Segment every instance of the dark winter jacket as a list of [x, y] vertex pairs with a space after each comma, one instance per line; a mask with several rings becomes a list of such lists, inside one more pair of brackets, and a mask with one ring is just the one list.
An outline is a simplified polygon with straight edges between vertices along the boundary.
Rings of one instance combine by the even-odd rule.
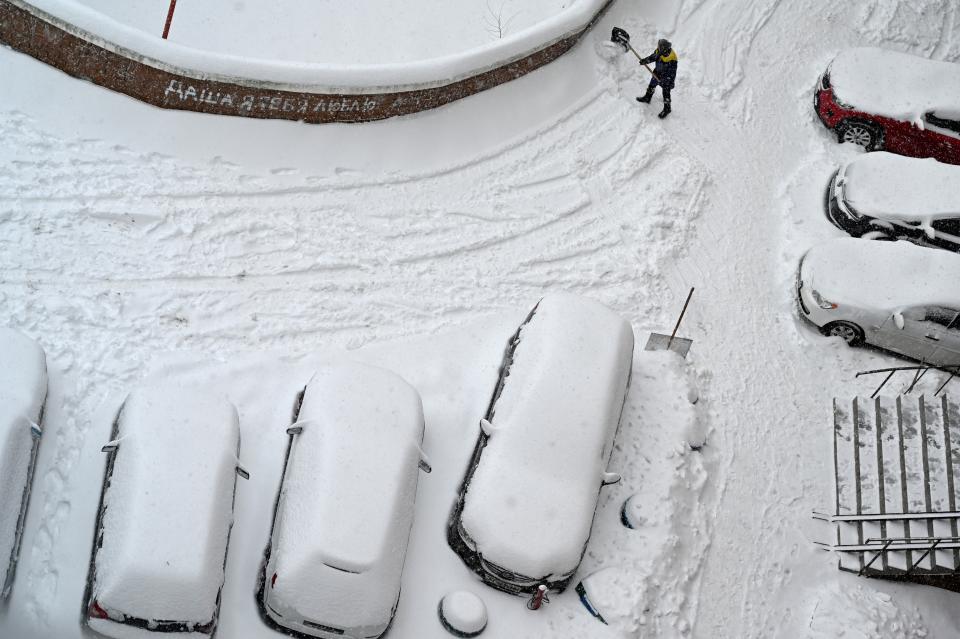
[[667, 55], [661, 55], [658, 49], [651, 55], [641, 60], [642, 63], [647, 64], [656, 61], [655, 72], [660, 81], [661, 85], [667, 88], [673, 88], [677, 74], [678, 58], [675, 51], [672, 48]]

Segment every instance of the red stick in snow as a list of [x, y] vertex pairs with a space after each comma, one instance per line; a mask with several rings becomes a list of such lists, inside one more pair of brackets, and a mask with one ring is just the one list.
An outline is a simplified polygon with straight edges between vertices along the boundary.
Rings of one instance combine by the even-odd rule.
[[176, 5], [177, 0], [170, 0], [170, 3], [162, 36], [163, 39], [167, 39], [170, 29]]
[[536, 610], [540, 609], [543, 603], [547, 603], [550, 601], [546, 597], [547, 589], [545, 585], [540, 585], [527, 604], [528, 609], [532, 610]]

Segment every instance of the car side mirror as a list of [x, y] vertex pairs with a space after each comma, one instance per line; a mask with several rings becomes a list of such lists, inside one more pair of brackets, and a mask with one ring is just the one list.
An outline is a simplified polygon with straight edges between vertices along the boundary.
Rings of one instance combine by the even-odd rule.
[[302, 420], [294, 423], [285, 430], [288, 435], [298, 435], [302, 434], [305, 425], [311, 424], [311, 420]]
[[41, 426], [37, 424], [28, 418], [25, 418], [33, 439], [40, 439], [42, 434], [42, 430]]
[[246, 480], [249, 480], [250, 476], [249, 472], [240, 465], [238, 463], [235, 469], [237, 475]]
[[618, 473], [612, 472], [607, 472], [603, 474], [602, 483], [605, 486], [618, 483], [622, 480], [622, 476]]
[[481, 419], [480, 424], [481, 430], [485, 436], [490, 437], [495, 432], [495, 428], [489, 420], [485, 419]]
[[892, 316], [894, 323], [898, 329], [903, 330], [905, 326], [905, 322], [904, 317], [901, 312], [894, 312]]
[[104, 445], [101, 449], [102, 452], [110, 453], [114, 452], [118, 449], [119, 443], [119, 439], [113, 440]]
[[419, 450], [420, 458], [418, 464], [419, 469], [424, 472], [428, 474], [432, 472], [432, 466], [430, 463], [429, 459], [422, 449], [421, 447]]

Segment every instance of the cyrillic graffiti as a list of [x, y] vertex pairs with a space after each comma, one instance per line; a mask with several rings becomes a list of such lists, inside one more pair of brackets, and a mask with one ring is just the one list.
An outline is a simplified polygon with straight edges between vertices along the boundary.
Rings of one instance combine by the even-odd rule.
[[239, 94], [212, 90], [201, 86], [197, 87], [172, 78], [164, 92], [164, 102], [168, 104], [172, 101], [203, 103], [224, 108], [232, 108], [241, 113], [276, 111], [299, 114], [348, 112], [365, 113], [369, 112], [380, 106], [380, 100], [367, 96], [344, 96], [336, 98], [320, 97], [314, 99], [268, 95]]

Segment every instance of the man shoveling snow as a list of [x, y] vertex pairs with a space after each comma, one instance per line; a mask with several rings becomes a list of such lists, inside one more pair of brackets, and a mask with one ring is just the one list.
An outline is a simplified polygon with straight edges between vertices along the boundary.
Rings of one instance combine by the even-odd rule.
[[657, 48], [650, 56], [640, 59], [640, 64], [656, 63], [648, 88], [644, 96], [635, 98], [641, 103], [650, 103], [658, 85], [662, 87], [663, 99], [663, 108], [659, 115], [662, 120], [671, 113], [671, 91], [674, 86], [678, 63], [678, 58], [669, 41], [665, 39], [660, 39]]
[[[659, 115], [661, 119], [666, 118], [671, 112], [671, 92], [675, 82], [678, 62], [678, 58], [669, 41], [665, 39], [659, 40], [657, 48], [650, 56], [642, 57], [633, 48], [630, 43], [630, 36], [625, 30], [619, 27], [613, 27], [611, 37], [611, 42], [620, 45], [624, 51], [630, 51], [650, 73], [652, 77], [645, 96], [635, 98], [640, 103], [650, 103], [657, 86], [662, 86], [664, 106]], [[656, 63], [655, 70], [651, 70], [648, 65], [651, 61]]]

